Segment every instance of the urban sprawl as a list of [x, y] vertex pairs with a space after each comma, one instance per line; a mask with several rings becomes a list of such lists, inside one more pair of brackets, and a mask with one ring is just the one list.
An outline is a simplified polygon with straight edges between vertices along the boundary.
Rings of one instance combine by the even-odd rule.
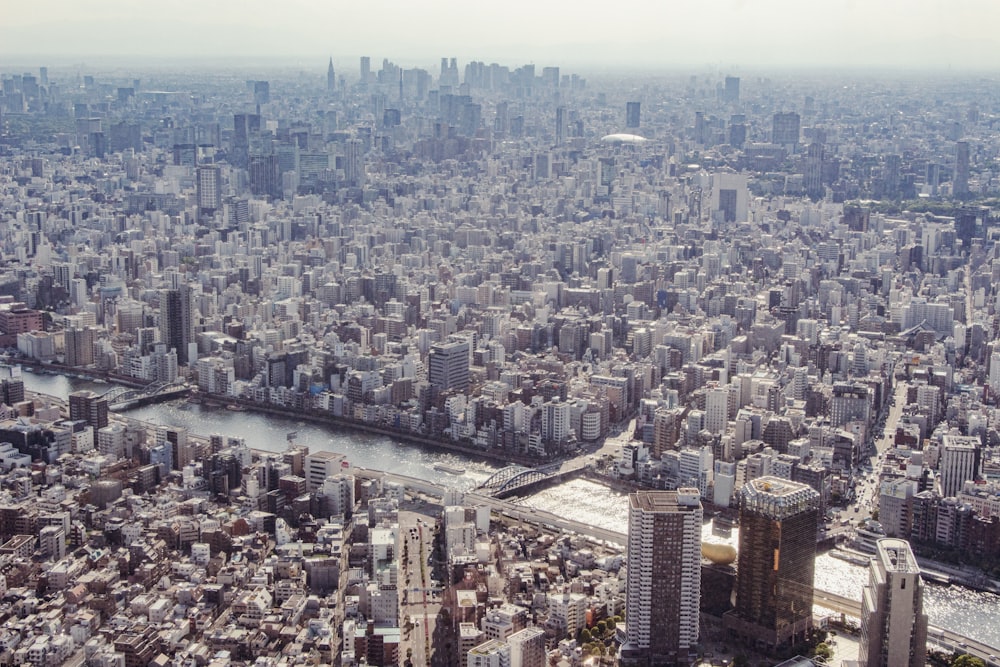
[[[439, 71], [360, 59], [360, 69], [238, 71], [57, 67], [0, 74], [0, 343], [6, 368], [0, 390], [0, 664], [93, 666], [466, 665], [470, 666], [795, 664], [922, 665], [965, 652], [999, 666], [988, 645], [927, 624], [921, 575], [994, 592], [1000, 571], [1000, 243], [1000, 99], [994, 82], [972, 76], [753, 74], [577, 75], [546, 67], [441, 61]], [[494, 462], [499, 472], [476, 490], [360, 469], [346, 455], [287, 442], [264, 452], [206, 422], [202, 433], [129, 419], [129, 409], [164, 400], [289, 416]], [[517, 497], [579, 475], [629, 494], [627, 532], [588, 529], [518, 505]], [[813, 583], [817, 549], [830, 549], [872, 573], [860, 599], [825, 598], [828, 615]], [[59, 373], [104, 381], [109, 389], [52, 397], [27, 390], [25, 373]], [[707, 521], [738, 532], [738, 547], [701, 544]]]

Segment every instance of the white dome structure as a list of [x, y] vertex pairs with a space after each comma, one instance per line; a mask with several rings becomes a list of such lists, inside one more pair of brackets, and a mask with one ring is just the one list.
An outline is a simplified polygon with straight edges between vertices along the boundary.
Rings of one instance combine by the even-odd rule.
[[649, 140], [644, 137], [637, 135], [625, 133], [615, 133], [604, 136], [600, 140], [605, 143], [626, 144], [631, 144], [635, 145], [645, 143]]

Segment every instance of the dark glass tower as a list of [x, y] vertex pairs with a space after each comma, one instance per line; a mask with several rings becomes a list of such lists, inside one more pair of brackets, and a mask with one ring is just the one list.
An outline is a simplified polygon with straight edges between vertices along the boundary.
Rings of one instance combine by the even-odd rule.
[[748, 482], [740, 492], [740, 535], [736, 590], [736, 608], [726, 616], [726, 625], [744, 638], [767, 650], [793, 643], [802, 639], [812, 627], [813, 587], [819, 497], [815, 490], [804, 484], [766, 475]]

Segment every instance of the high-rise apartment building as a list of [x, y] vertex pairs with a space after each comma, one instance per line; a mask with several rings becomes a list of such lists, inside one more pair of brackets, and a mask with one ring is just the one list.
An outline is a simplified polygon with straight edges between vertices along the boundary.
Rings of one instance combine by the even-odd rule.
[[545, 632], [540, 626], [532, 626], [514, 633], [507, 638], [507, 643], [510, 648], [510, 667], [546, 667], [546, 655]]
[[627, 542], [626, 616], [628, 620], [626, 641], [621, 647], [620, 657], [622, 665], [686, 664], [688, 653], [698, 640], [701, 585], [701, 554], [700, 549], [702, 514], [699, 491], [693, 488], [682, 488], [675, 491], [640, 491], [629, 495], [629, 526]]
[[176, 351], [178, 362], [182, 364], [188, 363], [188, 345], [193, 339], [192, 315], [191, 310], [191, 287], [184, 285], [177, 289], [169, 289], [161, 291], [160, 300], [160, 340], [165, 343], [168, 351], [172, 349]]
[[765, 649], [787, 645], [803, 638], [812, 626], [813, 586], [819, 496], [815, 490], [804, 484], [772, 476], [763, 476], [748, 482], [740, 491], [740, 534], [736, 589], [736, 608], [725, 615], [725, 625], [745, 640]]
[[88, 366], [94, 363], [94, 352], [95, 328], [91, 327], [67, 329], [64, 333], [64, 363], [68, 366]]
[[922, 607], [923, 586], [918, 565], [908, 542], [900, 539], [884, 538], [877, 541], [875, 558], [870, 562], [869, 583], [862, 591], [861, 638], [858, 663], [860, 667], [894, 667], [898, 666], [921, 667], [926, 664], [926, 649], [928, 618]]
[[510, 656], [510, 648], [506, 642], [496, 639], [491, 639], [473, 648], [468, 652], [467, 663], [468, 667], [511, 667]]

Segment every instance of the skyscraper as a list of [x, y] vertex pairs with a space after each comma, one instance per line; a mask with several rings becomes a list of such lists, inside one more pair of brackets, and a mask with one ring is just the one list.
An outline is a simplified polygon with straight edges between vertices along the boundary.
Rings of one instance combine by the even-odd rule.
[[970, 159], [969, 144], [965, 141], [960, 141], [956, 143], [956, 162], [953, 185], [953, 194], [958, 197], [964, 196], [969, 194], [969, 175]]
[[686, 664], [689, 650], [696, 644], [699, 634], [699, 612], [701, 589], [701, 555], [700, 548], [702, 513], [698, 489], [683, 488], [675, 491], [640, 491], [629, 495], [629, 523], [627, 553], [626, 607], [627, 637], [620, 650], [621, 665]]
[[862, 594], [861, 638], [858, 664], [862, 667], [889, 667], [900, 666], [921, 667], [926, 664], [926, 647], [928, 620], [922, 608], [923, 586], [918, 565], [908, 542], [900, 539], [884, 538], [877, 541], [875, 558], [870, 562], [870, 579]]
[[641, 103], [637, 101], [632, 101], [626, 103], [626, 127], [630, 129], [636, 129], [640, 127], [641, 109]]
[[193, 339], [193, 332], [191, 312], [191, 288], [185, 285], [177, 289], [168, 289], [161, 292], [160, 301], [160, 340], [166, 344], [168, 350], [172, 349], [176, 351], [178, 362], [182, 364], [188, 363], [188, 345]]
[[555, 131], [556, 139], [556, 143], [560, 144], [564, 142], [566, 137], [566, 129], [567, 111], [565, 106], [559, 106], [556, 110], [556, 127]]
[[221, 171], [218, 165], [204, 165], [197, 168], [197, 194], [199, 214], [211, 216], [220, 208], [222, 203], [221, 190]]
[[800, 135], [800, 117], [798, 113], [792, 112], [787, 113], [778, 113], [773, 115], [772, 124], [772, 143], [783, 145], [793, 145], [798, 144]]
[[364, 184], [365, 166], [363, 152], [363, 143], [361, 139], [357, 138], [350, 138], [345, 145], [344, 167], [345, 180], [352, 185], [359, 186]]
[[370, 57], [366, 56], [362, 56], [360, 59], [360, 82], [362, 86], [367, 86], [368, 82], [371, 77], [371, 66]]
[[90, 327], [67, 329], [64, 334], [64, 361], [67, 366], [85, 366], [94, 364], [94, 328]]
[[249, 179], [251, 192], [256, 195], [263, 195], [276, 199], [280, 199], [282, 195], [280, 166], [278, 156], [271, 154], [266, 155], [250, 155], [249, 160]]
[[740, 77], [727, 76], [725, 77], [724, 92], [724, 101], [728, 103], [738, 103], [740, 99]]
[[446, 342], [436, 343], [430, 348], [428, 356], [428, 380], [431, 385], [441, 391], [453, 389], [464, 391], [468, 388], [470, 379], [469, 374], [470, 365], [468, 340], [453, 340]]
[[962, 487], [965, 481], [977, 479], [980, 462], [979, 448], [981, 444], [978, 437], [946, 435], [943, 439], [939, 463], [939, 471], [940, 488], [942, 497], [954, 497]]
[[767, 649], [790, 644], [803, 638], [812, 626], [813, 586], [819, 494], [807, 485], [772, 476], [763, 476], [748, 482], [740, 491], [740, 534], [736, 589], [736, 608], [725, 615], [725, 626], [750, 642]]
[[330, 93], [335, 92], [336, 88], [336, 81], [335, 72], [333, 64], [332, 56], [329, 61], [327, 73], [327, 92]]

